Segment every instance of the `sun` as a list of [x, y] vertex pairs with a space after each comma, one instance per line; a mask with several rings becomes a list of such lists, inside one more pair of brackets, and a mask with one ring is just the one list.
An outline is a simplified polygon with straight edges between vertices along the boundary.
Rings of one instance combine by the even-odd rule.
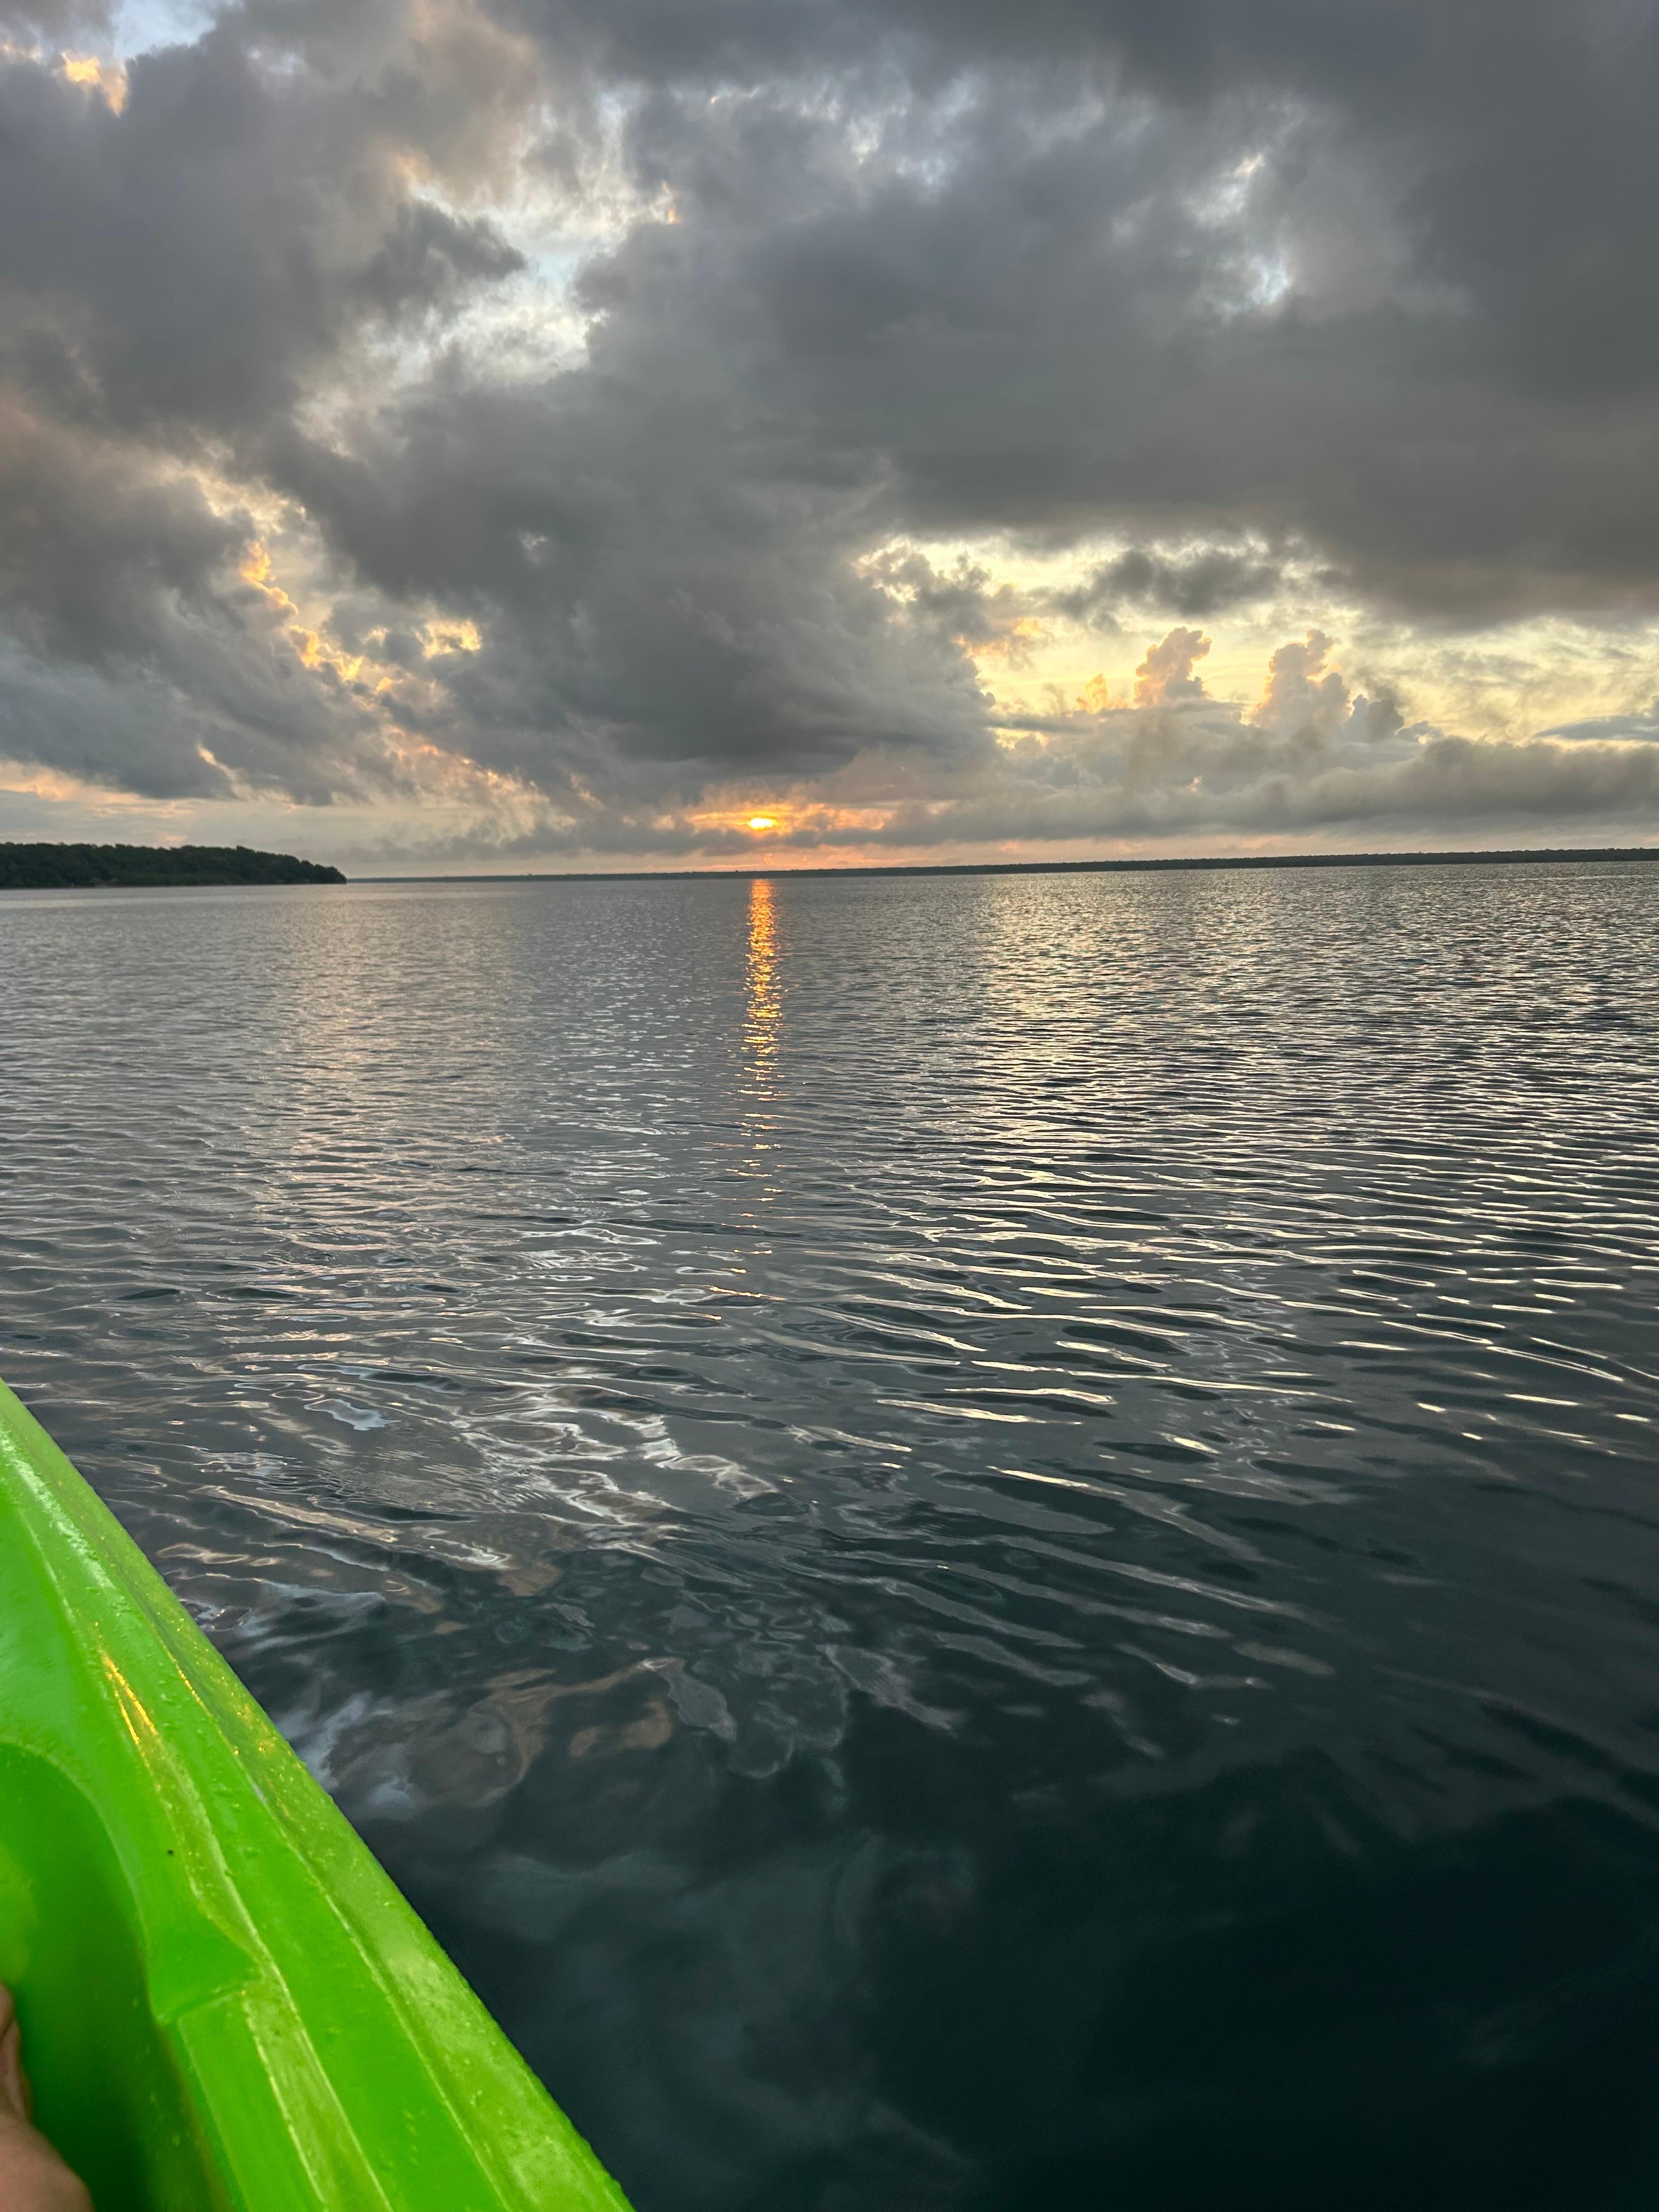
[[754, 830], [763, 830], [773, 829], [777, 826], [775, 818], [769, 816], [758, 814], [748, 818], [747, 827]]

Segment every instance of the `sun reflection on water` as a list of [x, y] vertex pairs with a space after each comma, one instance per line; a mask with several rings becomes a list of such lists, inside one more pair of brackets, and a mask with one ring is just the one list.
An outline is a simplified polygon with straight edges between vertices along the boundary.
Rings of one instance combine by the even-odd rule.
[[755, 1184], [754, 1199], [767, 1204], [779, 1197], [777, 1125], [777, 1064], [782, 1020], [782, 975], [777, 922], [777, 895], [772, 881], [759, 878], [751, 881], [748, 915], [742, 1066], [744, 1175]]
[[781, 1023], [781, 988], [775, 887], [770, 880], [758, 877], [751, 881], [748, 920], [744, 1041], [748, 1073], [752, 1079], [769, 1079], [777, 1052]]

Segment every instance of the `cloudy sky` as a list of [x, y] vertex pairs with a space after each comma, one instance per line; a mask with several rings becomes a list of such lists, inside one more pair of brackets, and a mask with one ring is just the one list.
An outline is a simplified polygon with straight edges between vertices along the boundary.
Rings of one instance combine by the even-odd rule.
[[240, 839], [337, 860], [352, 872], [1613, 842], [1659, 839], [1659, 52], [1654, 0], [250, 0], [238, 7], [0, 0], [0, 836]]

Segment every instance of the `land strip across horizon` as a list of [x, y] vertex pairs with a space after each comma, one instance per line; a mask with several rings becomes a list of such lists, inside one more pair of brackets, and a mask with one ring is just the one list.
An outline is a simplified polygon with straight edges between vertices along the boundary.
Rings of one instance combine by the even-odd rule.
[[[357, 884], [639, 882], [769, 878], [834, 879], [864, 877], [947, 877], [1406, 867], [1659, 860], [1659, 843], [1642, 846], [1129, 857], [926, 863], [880, 862], [798, 866], [752, 861], [691, 868], [495, 871], [357, 876]], [[246, 848], [0, 843], [0, 890], [229, 888], [291, 884], [343, 886], [349, 879], [331, 866]], [[114, 863], [119, 872], [94, 872]]]
[[350, 879], [359, 884], [432, 883], [670, 881], [770, 877], [835, 878], [870, 876], [951, 877], [978, 875], [1206, 872], [1247, 870], [1527, 864], [1564, 862], [1659, 860], [1659, 843], [1649, 846], [1439, 851], [1182, 856], [921, 864], [874, 863], [813, 866], [748, 863], [683, 869], [549, 870], [358, 876]]

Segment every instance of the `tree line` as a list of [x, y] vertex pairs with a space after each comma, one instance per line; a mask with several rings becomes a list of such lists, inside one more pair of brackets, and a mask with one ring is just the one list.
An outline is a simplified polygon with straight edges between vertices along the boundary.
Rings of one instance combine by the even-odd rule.
[[337, 868], [289, 855], [263, 852], [240, 845], [231, 848], [187, 845], [153, 847], [119, 844], [0, 842], [0, 889], [139, 886], [170, 887], [242, 884], [343, 883], [346, 879]]

